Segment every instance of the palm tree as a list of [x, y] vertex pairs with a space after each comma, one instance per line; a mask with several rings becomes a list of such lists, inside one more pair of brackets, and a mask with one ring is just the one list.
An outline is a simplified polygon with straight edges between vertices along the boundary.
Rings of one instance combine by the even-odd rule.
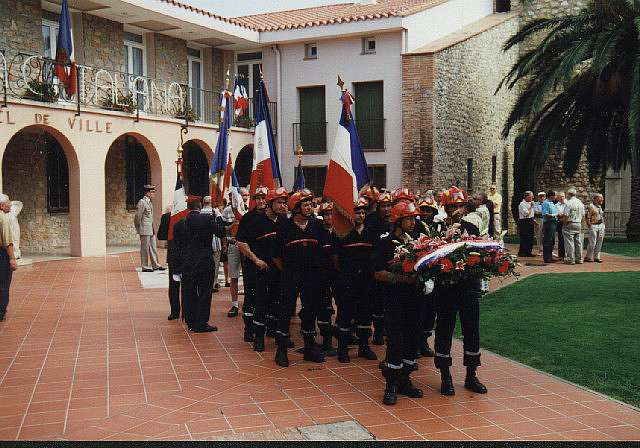
[[630, 241], [640, 241], [640, 0], [591, 0], [587, 6], [576, 14], [561, 17], [536, 19], [529, 22], [506, 42], [503, 49], [507, 51], [533, 38], [541, 39], [534, 48], [523, 53], [496, 90], [520, 88], [517, 99], [503, 129], [505, 139], [516, 128], [519, 132], [516, 146], [515, 175], [516, 181], [515, 204], [519, 201], [524, 181], [531, 180], [531, 173], [542, 166], [552, 151], [559, 150], [563, 155], [563, 170], [569, 177], [576, 172], [582, 156], [586, 154], [590, 176], [603, 173], [606, 168], [617, 170], [630, 163], [632, 170], [631, 216], [627, 226], [627, 236]]

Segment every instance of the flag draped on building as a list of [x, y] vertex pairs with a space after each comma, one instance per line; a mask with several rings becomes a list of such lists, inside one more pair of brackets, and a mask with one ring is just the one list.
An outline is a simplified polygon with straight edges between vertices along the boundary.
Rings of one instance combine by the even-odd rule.
[[[270, 115], [268, 107], [269, 99], [263, 79], [261, 79], [259, 85], [258, 96], [256, 104], [256, 123], [254, 137], [254, 145], [253, 162], [250, 183], [250, 191], [255, 191], [256, 186], [264, 186], [268, 188], [274, 188], [282, 185], [281, 175], [278, 162]], [[249, 206], [253, 207], [253, 199]]]
[[238, 78], [236, 77], [233, 96], [234, 96], [234, 114], [237, 118], [246, 114], [249, 107], [249, 101], [247, 91], [245, 85], [239, 82]]
[[296, 191], [301, 190], [305, 188], [305, 181], [304, 172], [302, 166], [302, 162], [300, 159], [296, 168], [294, 183], [292, 190], [295, 192]]
[[[369, 179], [366, 159], [362, 150], [357, 132], [356, 126], [351, 113], [351, 106], [354, 100], [350, 93], [343, 88], [341, 98], [342, 110], [327, 172], [323, 195], [330, 198], [334, 203], [334, 226], [338, 234], [345, 234], [352, 227], [353, 217], [353, 205], [358, 196], [360, 189], [369, 183]], [[343, 83], [340, 79], [338, 84], [342, 87]]]
[[186, 195], [181, 177], [181, 167], [182, 159], [177, 160], [177, 179], [174, 194], [173, 201], [168, 230], [168, 240], [173, 240], [173, 230], [176, 223], [187, 216], [188, 212], [186, 200]]
[[212, 204], [215, 206], [222, 204], [224, 189], [223, 180], [226, 170], [230, 146], [230, 138], [229, 134], [232, 123], [233, 95], [226, 89], [220, 93], [220, 108], [221, 118], [219, 126], [219, 132], [211, 167], [210, 171]]
[[56, 76], [65, 87], [66, 94], [72, 97], [77, 91], [77, 69], [74, 56], [73, 37], [71, 22], [67, 2], [67, 0], [62, 1], [58, 35], [56, 47], [56, 59], [55, 72]]

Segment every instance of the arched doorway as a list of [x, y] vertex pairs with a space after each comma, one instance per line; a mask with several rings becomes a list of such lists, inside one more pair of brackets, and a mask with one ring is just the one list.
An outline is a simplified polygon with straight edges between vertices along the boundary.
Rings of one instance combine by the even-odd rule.
[[156, 222], [162, 213], [160, 209], [162, 188], [161, 181], [160, 161], [155, 149], [149, 141], [138, 134], [128, 133], [120, 136], [112, 143], [107, 153], [105, 164], [105, 208], [106, 242], [107, 246], [127, 248], [138, 245], [138, 238], [134, 226], [134, 216], [137, 204], [144, 194], [143, 188], [145, 184], [151, 183], [156, 185], [156, 196], [154, 200], [154, 215]]
[[235, 159], [234, 170], [240, 186], [248, 186], [250, 183], [251, 174], [253, 166], [253, 144], [249, 144], [242, 148]]
[[197, 140], [190, 140], [183, 144], [183, 174], [185, 191], [190, 194], [200, 196], [206, 196], [210, 194], [209, 167], [209, 160], [208, 155], [211, 152], [208, 146]]
[[20, 226], [20, 240], [19, 245], [22, 257], [26, 258], [31, 254], [80, 254], [79, 215], [79, 190], [78, 161], [71, 143], [57, 130], [44, 126], [29, 126], [18, 131], [10, 140], [5, 149], [2, 159], [2, 190], [13, 200], [20, 201], [23, 205], [18, 218]]

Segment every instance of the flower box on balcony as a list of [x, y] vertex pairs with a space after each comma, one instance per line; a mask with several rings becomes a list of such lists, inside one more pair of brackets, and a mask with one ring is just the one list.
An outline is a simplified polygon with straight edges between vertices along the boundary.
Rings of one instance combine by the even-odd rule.
[[58, 93], [52, 84], [33, 79], [28, 82], [28, 87], [24, 93], [23, 92], [22, 98], [37, 101], [51, 103], [58, 101], [59, 97]]
[[133, 113], [136, 108], [136, 104], [134, 100], [133, 94], [131, 93], [124, 95], [118, 92], [115, 104], [111, 96], [106, 97], [102, 102], [101, 107], [107, 109], [116, 111], [120, 111], [128, 113]]

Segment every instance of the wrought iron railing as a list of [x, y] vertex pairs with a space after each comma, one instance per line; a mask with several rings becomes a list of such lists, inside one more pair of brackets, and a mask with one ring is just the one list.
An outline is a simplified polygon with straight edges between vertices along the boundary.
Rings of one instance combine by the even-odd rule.
[[[57, 61], [34, 54], [0, 52], [0, 75], [2, 103], [6, 105], [9, 97], [22, 98], [51, 103], [71, 103], [75, 105], [78, 113], [87, 108], [97, 108], [127, 112], [139, 118], [141, 113], [215, 124], [220, 122], [220, 89], [209, 90], [189, 88], [186, 84], [84, 65], [77, 65], [77, 93], [69, 95], [64, 86], [55, 76]], [[234, 119], [234, 125], [249, 128], [255, 125], [254, 101], [250, 99], [247, 113]], [[277, 115], [277, 103], [270, 102], [269, 107], [273, 121]]]
[[630, 211], [605, 211], [605, 232], [606, 236], [615, 237], [622, 237], [626, 236], [626, 227], [628, 222], [630, 218]]
[[386, 148], [385, 141], [385, 119], [356, 119], [355, 121], [361, 146], [363, 150], [376, 151], [381, 151]]
[[293, 123], [293, 148], [294, 152], [301, 145], [305, 153], [323, 153], [327, 151], [327, 122], [302, 122], [300, 123]]

